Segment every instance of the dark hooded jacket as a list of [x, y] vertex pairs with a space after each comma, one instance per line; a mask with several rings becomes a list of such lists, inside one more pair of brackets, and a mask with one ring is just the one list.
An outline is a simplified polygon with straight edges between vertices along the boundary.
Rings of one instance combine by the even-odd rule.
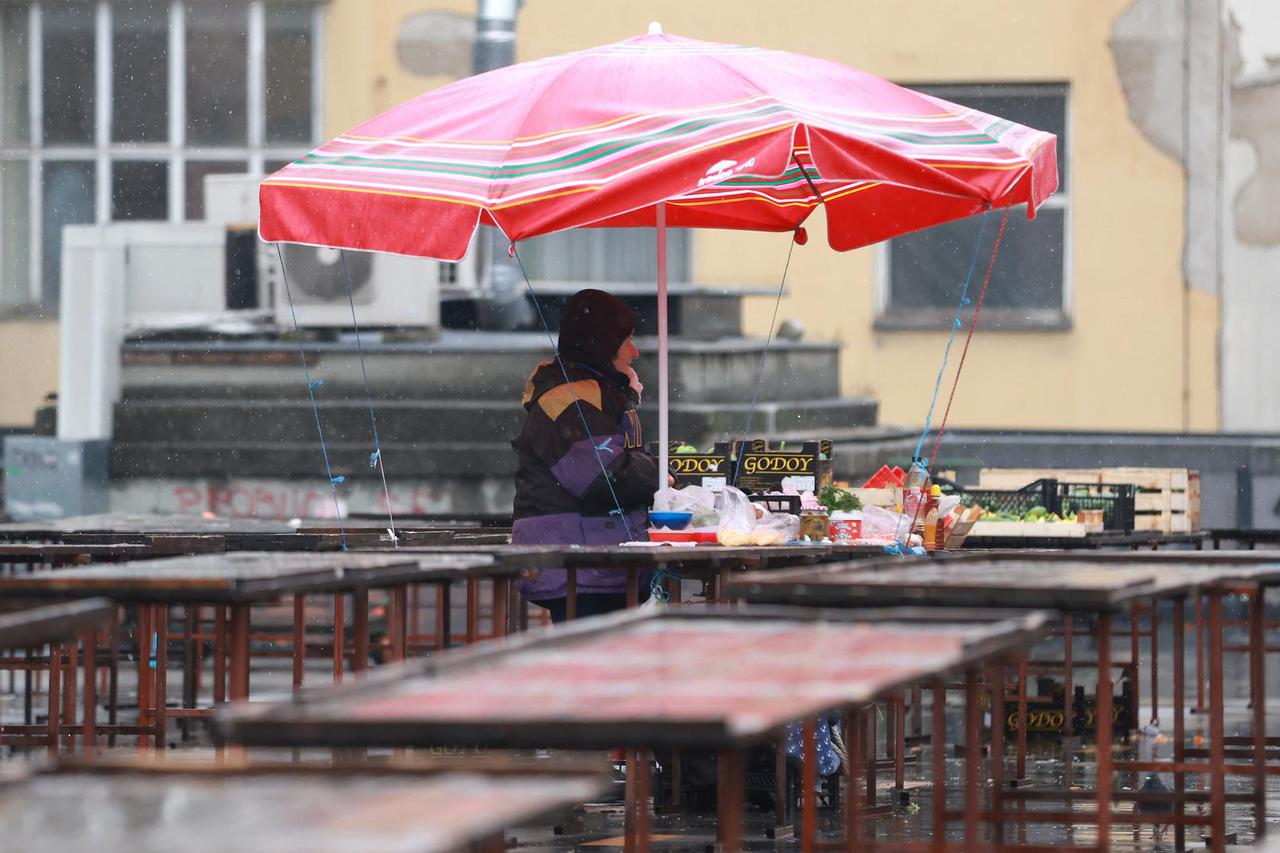
[[[634, 330], [634, 314], [623, 302], [601, 291], [588, 290], [571, 297], [562, 320], [557, 359], [539, 365], [528, 380], [523, 401], [527, 414], [522, 431], [513, 442], [518, 461], [512, 542], [516, 544], [575, 544], [610, 545], [643, 537], [647, 522], [646, 513], [658, 484], [657, 460], [645, 451], [636, 406], [639, 401], [626, 376], [612, 367], [613, 356]], [[577, 591], [584, 593], [623, 592], [626, 586], [625, 572], [616, 570], [578, 570]], [[520, 582], [521, 591], [532, 601], [566, 596], [565, 572], [561, 569], [543, 570], [535, 580]]]

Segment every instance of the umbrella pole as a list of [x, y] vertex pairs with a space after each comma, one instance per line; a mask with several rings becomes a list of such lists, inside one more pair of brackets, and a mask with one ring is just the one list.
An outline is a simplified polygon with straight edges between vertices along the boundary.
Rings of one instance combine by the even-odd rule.
[[666, 230], [665, 203], [659, 202], [656, 207], [658, 342], [659, 461], [659, 489], [666, 487], [669, 465], [669, 437], [668, 424], [669, 402], [668, 326], [667, 235]]

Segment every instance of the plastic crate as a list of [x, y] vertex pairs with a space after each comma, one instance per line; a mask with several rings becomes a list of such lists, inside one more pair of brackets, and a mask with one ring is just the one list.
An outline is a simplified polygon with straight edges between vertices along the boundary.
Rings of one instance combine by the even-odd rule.
[[1042, 506], [1053, 512], [1057, 496], [1056, 481], [1051, 479], [1042, 479], [1033, 482], [1018, 490], [1003, 490], [972, 488], [965, 487], [943, 480], [938, 481], [948, 492], [961, 495], [963, 504], [977, 506], [993, 512], [1003, 512], [1022, 515], [1037, 506]]
[[1101, 510], [1103, 514], [1103, 528], [1110, 531], [1133, 531], [1135, 526], [1135, 487], [1130, 484], [1105, 484], [1056, 482], [1054, 509], [1059, 515], [1084, 510]]
[[994, 511], [1022, 515], [1036, 506], [1042, 506], [1049, 511], [1061, 516], [1081, 510], [1102, 510], [1104, 530], [1129, 532], [1134, 529], [1135, 509], [1134, 486], [1126, 484], [1067, 483], [1044, 477], [1016, 490], [1004, 490], [968, 488], [943, 480], [939, 481], [948, 492], [961, 495], [963, 503]]

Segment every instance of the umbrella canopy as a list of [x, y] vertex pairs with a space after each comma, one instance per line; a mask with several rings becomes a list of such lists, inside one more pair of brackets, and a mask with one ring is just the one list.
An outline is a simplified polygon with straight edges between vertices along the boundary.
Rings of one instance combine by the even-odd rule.
[[656, 226], [660, 204], [669, 226], [785, 231], [798, 227], [820, 202], [827, 208], [828, 242], [834, 250], [847, 250], [995, 207], [1026, 203], [1029, 214], [1057, 189], [1055, 136], [903, 88], [869, 74], [828, 61], [777, 51], [696, 41], [652, 31], [645, 36], [580, 52], [515, 65], [465, 79], [415, 98], [341, 135], [269, 177], [262, 185], [260, 230], [263, 239], [456, 260], [464, 255], [478, 223], [499, 227], [512, 242], [573, 227]]

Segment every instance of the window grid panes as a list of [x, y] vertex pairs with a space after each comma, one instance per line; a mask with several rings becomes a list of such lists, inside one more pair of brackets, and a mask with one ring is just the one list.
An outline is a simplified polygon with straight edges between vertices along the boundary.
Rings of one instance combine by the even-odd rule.
[[[1035, 220], [1027, 220], [1024, 207], [1009, 210], [1009, 218], [984, 303], [984, 319], [996, 327], [1059, 327], [1064, 323], [1068, 296], [1066, 275], [1069, 217], [1069, 142], [1066, 87], [1060, 85], [990, 84], [978, 86], [914, 87], [938, 97], [1058, 135], [1059, 190], [1038, 210]], [[951, 323], [963, 284], [976, 250], [981, 268], [990, 255], [1001, 211], [986, 213], [988, 221], [982, 245], [976, 245], [983, 225], [981, 216], [937, 226], [894, 239], [886, 245], [885, 306], [880, 321], [888, 326], [941, 327]]]
[[247, 145], [248, 122], [247, 109], [247, 48], [248, 12], [246, 3], [230, 1], [218, 4], [188, 4], [186, 11], [186, 97], [188, 142], [194, 144], [225, 145]]
[[28, 8], [26, 4], [12, 4], [0, 3], [0, 145], [7, 144], [25, 145], [30, 141], [29, 75]]
[[161, 162], [124, 160], [113, 162], [111, 188], [112, 208], [111, 217], [112, 221], [154, 221], [166, 219], [168, 214], [168, 162]]
[[[241, 173], [298, 157], [317, 142], [315, 54], [321, 17], [312, 2], [279, 4], [263, 0], [0, 0], [0, 308], [27, 305], [57, 306], [63, 226], [111, 221], [195, 219], [203, 215], [203, 176], [214, 173]], [[266, 55], [250, 57], [254, 31]], [[31, 116], [40, 117], [33, 133]]]
[[[651, 228], [585, 228], [561, 232], [524, 241], [521, 245], [522, 256], [532, 281], [550, 283], [588, 283], [599, 284], [654, 283], [657, 273], [655, 231]], [[687, 283], [690, 277], [691, 235], [687, 229], [669, 229], [667, 238], [668, 280], [672, 283]]]
[[305, 6], [273, 5], [266, 8], [266, 137], [268, 144], [306, 143], [311, 138], [311, 107], [312, 73], [311, 59], [313, 47], [311, 28], [311, 9]]
[[42, 5], [43, 40], [41, 53], [43, 70], [43, 139], [46, 144], [73, 144], [92, 145], [94, 140], [95, 94], [95, 7], [90, 3], [69, 1], [64, 3]]
[[113, 140], [123, 142], [165, 142], [168, 138], [168, 44], [169, 20], [167, 4], [161, 0], [129, 0], [114, 3], [112, 9], [113, 33], [113, 109], [112, 132]]

